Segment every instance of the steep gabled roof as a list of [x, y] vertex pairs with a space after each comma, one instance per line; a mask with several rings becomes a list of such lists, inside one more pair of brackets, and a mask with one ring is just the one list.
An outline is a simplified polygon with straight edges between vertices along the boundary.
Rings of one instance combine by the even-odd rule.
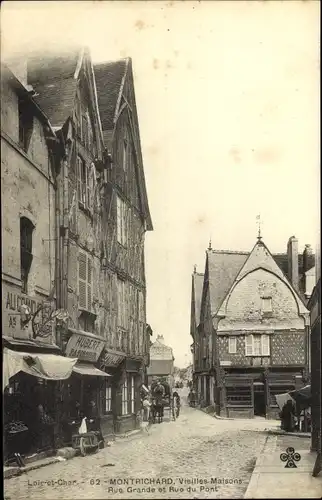
[[209, 278], [209, 286], [210, 302], [212, 314], [217, 313], [226, 295], [230, 289], [235, 279], [246, 260], [249, 254], [248, 252], [234, 252], [226, 250], [207, 250], [207, 254]]
[[53, 127], [62, 127], [67, 119], [71, 114], [73, 110], [76, 93], [77, 80], [74, 76], [82, 51], [79, 49], [75, 49], [66, 54], [61, 55], [59, 54], [47, 53], [36, 54], [28, 57], [27, 64], [27, 74], [28, 84], [32, 86], [36, 92], [34, 99], [48, 117]]
[[200, 322], [201, 305], [203, 288], [204, 276], [204, 274], [195, 272], [194, 274], [193, 272], [193, 283], [195, 312], [195, 316], [196, 326], [198, 326]]
[[300, 314], [304, 314], [308, 312], [301, 297], [297, 291], [296, 291], [274, 259], [273, 256], [263, 241], [259, 239], [256, 243], [237, 274], [236, 275], [230, 286], [227, 290], [226, 295], [219, 309], [221, 315], [224, 311], [225, 307], [231, 291], [236, 284], [240, 281], [249, 273], [259, 268], [264, 269], [279, 277], [291, 290], [298, 304]]
[[[127, 58], [116, 61], [102, 63], [94, 65], [94, 70], [98, 100], [98, 105], [100, 113], [104, 141], [106, 147], [109, 147], [112, 141], [115, 128], [121, 105], [125, 82], [128, 81], [133, 86], [133, 90], [131, 106], [131, 117], [130, 122], [132, 126], [132, 131], [134, 135], [134, 147], [137, 158], [137, 173], [142, 213], [145, 219], [147, 230], [153, 230], [152, 222], [149, 207], [144, 172], [143, 161], [135, 96], [133, 78], [132, 62], [131, 58]], [[125, 100], [128, 105], [127, 99]]]
[[127, 65], [127, 59], [123, 59], [121, 60], [97, 64], [94, 66], [94, 70], [98, 95], [98, 101], [101, 117], [102, 128], [104, 132], [111, 131], [114, 129], [114, 121], [122, 87], [122, 83], [126, 73]]

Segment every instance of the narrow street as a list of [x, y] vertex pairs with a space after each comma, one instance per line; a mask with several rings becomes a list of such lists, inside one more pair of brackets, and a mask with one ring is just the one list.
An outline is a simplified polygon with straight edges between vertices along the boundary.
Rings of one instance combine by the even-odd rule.
[[266, 436], [264, 429], [276, 425], [276, 421], [270, 422], [263, 419], [245, 420], [218, 420], [198, 410], [184, 406], [178, 420], [174, 422], [167, 419], [164, 423], [152, 426], [148, 431], [137, 436], [120, 441], [92, 456], [80, 457], [51, 465], [5, 481], [5, 496], [6, 500], [64, 498], [68, 499], [91, 498], [95, 499], [174, 498], [242, 498], [246, 490], [256, 458], [264, 443]]

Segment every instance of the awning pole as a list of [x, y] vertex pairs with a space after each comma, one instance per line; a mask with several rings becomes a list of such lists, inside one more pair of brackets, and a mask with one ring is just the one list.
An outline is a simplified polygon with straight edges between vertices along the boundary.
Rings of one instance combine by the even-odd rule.
[[83, 406], [84, 396], [84, 381], [82, 377], [81, 380], [81, 388], [80, 401], [81, 409], [84, 410]]

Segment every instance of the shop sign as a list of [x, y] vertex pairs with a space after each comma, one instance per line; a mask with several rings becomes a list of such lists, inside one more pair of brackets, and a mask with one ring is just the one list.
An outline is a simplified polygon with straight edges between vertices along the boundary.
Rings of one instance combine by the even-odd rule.
[[125, 354], [120, 354], [108, 351], [105, 351], [103, 354], [102, 361], [103, 365], [109, 367], [115, 367], [119, 365], [125, 358]]
[[94, 363], [97, 362], [100, 355], [105, 345], [104, 341], [97, 340], [87, 336], [79, 334], [74, 334], [69, 340], [66, 347], [66, 356], [74, 358], [77, 358], [82, 361], [86, 361]]
[[[16, 287], [2, 282], [2, 303], [3, 325], [3, 332], [5, 336], [21, 339], [33, 339], [33, 334], [31, 322], [24, 326], [22, 322], [21, 306], [26, 305], [30, 310], [32, 316], [41, 306], [42, 308], [41, 313], [37, 315], [37, 324], [44, 323], [51, 311], [51, 305], [36, 297], [31, 297], [18, 292]], [[45, 341], [52, 341], [52, 323], [48, 323], [47, 327], [49, 329], [46, 335], [42, 335]]]

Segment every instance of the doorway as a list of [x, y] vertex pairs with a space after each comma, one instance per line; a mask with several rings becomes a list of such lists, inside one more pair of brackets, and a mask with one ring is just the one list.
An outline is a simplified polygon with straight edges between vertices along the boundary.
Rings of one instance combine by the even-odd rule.
[[266, 413], [265, 388], [264, 383], [260, 382], [255, 382], [253, 387], [254, 393], [254, 416], [266, 417]]

